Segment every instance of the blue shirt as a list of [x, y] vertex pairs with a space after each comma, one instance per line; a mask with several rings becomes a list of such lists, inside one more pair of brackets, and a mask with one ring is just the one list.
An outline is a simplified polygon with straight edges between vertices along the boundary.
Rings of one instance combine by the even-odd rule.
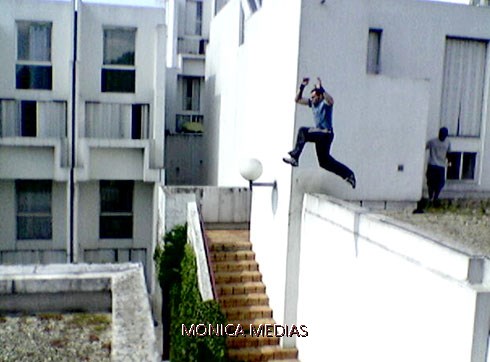
[[325, 129], [332, 131], [333, 130], [332, 117], [333, 105], [328, 105], [325, 101], [321, 101], [316, 107], [309, 99], [309, 106], [312, 110], [314, 118], [316, 128]]

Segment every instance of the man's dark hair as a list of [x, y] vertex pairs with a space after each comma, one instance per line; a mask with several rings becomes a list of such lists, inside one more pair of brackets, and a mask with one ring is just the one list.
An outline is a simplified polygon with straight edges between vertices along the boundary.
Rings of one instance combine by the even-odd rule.
[[441, 129], [440, 127], [439, 134], [438, 138], [442, 141], [443, 141], [447, 138], [449, 131], [448, 133], [448, 128], [444, 127], [442, 127]]
[[319, 96], [324, 95], [322, 94], [326, 91], [322, 87], [318, 88], [316, 87], [312, 89], [310, 93], [314, 93]]

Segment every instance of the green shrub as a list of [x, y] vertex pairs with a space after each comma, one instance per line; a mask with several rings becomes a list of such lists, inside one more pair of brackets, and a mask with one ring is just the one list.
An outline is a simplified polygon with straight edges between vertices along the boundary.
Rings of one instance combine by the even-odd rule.
[[[170, 321], [169, 329], [171, 332], [169, 336], [170, 342], [170, 361], [175, 362], [186, 362], [205, 361], [222, 362], [226, 361], [226, 340], [224, 336], [217, 336], [195, 337], [182, 335], [182, 324], [189, 326], [193, 324], [225, 324], [226, 320], [218, 303], [214, 300], [203, 302], [198, 287], [196, 259], [192, 247], [186, 243], [187, 235], [186, 226], [178, 226], [165, 235], [165, 241], [164, 248], [158, 248], [155, 252], [155, 258], [160, 283], [162, 287], [163, 295], [162, 299], [169, 301], [163, 305], [167, 308]], [[163, 315], [167, 314], [164, 309]]]

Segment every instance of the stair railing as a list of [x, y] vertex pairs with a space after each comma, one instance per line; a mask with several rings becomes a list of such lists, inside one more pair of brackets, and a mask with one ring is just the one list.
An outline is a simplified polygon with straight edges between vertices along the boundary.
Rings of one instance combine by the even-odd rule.
[[197, 206], [196, 202], [189, 202], [187, 205], [187, 234], [188, 241], [192, 246], [196, 256], [197, 265], [199, 290], [204, 301], [213, 299], [217, 299], [215, 280], [212, 267], [213, 263], [211, 259], [209, 243], [206, 236], [203, 219], [200, 211]]
[[214, 300], [218, 300], [218, 296], [216, 290], [216, 284], [215, 277], [213, 269], [213, 261], [211, 257], [210, 246], [209, 241], [206, 234], [206, 231], [200, 208], [198, 210], [199, 220], [201, 228], [201, 232], [204, 243], [207, 262], [208, 268], [211, 284], [212, 291]]

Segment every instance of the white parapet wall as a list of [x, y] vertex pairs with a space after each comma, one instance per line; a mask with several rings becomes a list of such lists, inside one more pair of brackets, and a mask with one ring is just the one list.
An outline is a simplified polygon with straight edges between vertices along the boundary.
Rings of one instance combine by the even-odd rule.
[[248, 224], [250, 219], [250, 192], [248, 188], [238, 187], [189, 186], [185, 187], [181, 186], [166, 186], [162, 188], [163, 192], [160, 208], [164, 210], [165, 218], [164, 223], [166, 232], [170, 231], [174, 226], [187, 223], [187, 206], [188, 202], [195, 202], [201, 213], [204, 222], [210, 224]]
[[490, 289], [488, 282], [487, 260], [483, 257], [469, 255], [444, 245], [443, 240], [437, 240], [415, 228], [324, 195], [305, 195], [302, 220], [297, 324], [307, 326], [308, 336], [296, 338], [301, 361], [316, 361], [320, 355], [324, 361], [405, 362], [486, 362], [490, 327], [489, 309]]
[[188, 214], [187, 219], [187, 240], [192, 246], [196, 256], [197, 271], [198, 285], [203, 301], [212, 300], [214, 297], [211, 275], [209, 270], [208, 257], [205, 241], [205, 236], [202, 231], [200, 217], [196, 202], [189, 202], [187, 205], [187, 210]]

